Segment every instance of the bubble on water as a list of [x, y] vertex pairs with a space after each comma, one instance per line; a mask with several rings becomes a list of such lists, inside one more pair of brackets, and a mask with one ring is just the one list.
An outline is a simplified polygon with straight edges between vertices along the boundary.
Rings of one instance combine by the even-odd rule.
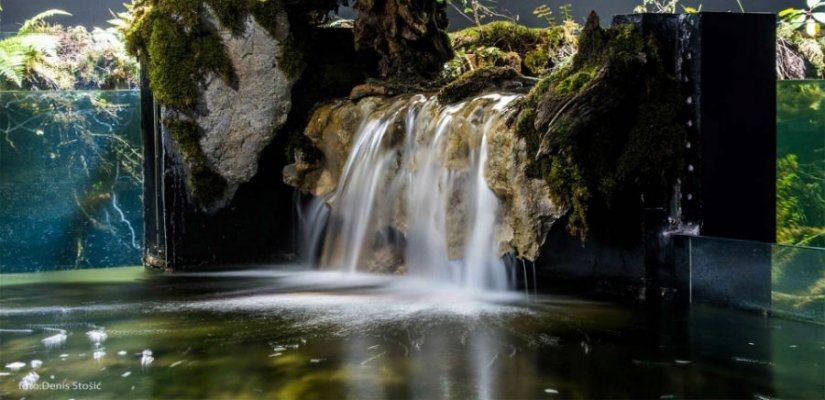
[[280, 346], [276, 346], [278, 347], [274, 347], [273, 350], [275, 352], [282, 352], [287, 350], [286, 347]]
[[181, 360], [179, 361], [177, 361], [170, 365], [169, 368], [174, 368], [179, 365], [183, 363], [185, 361]]
[[142, 352], [141, 365], [142, 368], [147, 368], [151, 365], [154, 360], [154, 359], [152, 351], [147, 349]]
[[559, 394], [558, 390], [553, 389], [549, 388], [548, 388], [544, 390], [545, 393], [550, 394]]
[[50, 349], [58, 347], [62, 345], [67, 341], [67, 335], [64, 331], [59, 333], [41, 340], [41, 341], [46, 348]]
[[131, 375], [131, 371], [128, 371], [124, 373], [121, 376], [124, 378], [125, 378]]
[[107, 333], [102, 329], [97, 329], [87, 332], [86, 333], [87, 337], [89, 338], [91, 342], [95, 344], [99, 344], [105, 341], [108, 337]]
[[319, 358], [314, 358], [310, 360], [311, 363], [315, 363], [316, 364], [326, 360], [327, 359]]
[[691, 361], [689, 360], [680, 360], [678, 359], [674, 362], [678, 365], [684, 365], [691, 364]]
[[98, 350], [93, 352], [93, 359], [98, 362], [100, 362], [100, 361], [106, 354], [105, 352], [101, 350]]
[[128, 353], [124, 350], [120, 350], [122, 351], [118, 351], [117, 355], [120, 356], [126, 356]]
[[30, 365], [32, 369], [36, 369], [41, 367], [43, 363], [42, 361], [38, 359], [35, 359], [30, 361]]
[[37, 373], [32, 371], [30, 372], [22, 378], [19, 384], [19, 388], [23, 390], [27, 390], [31, 388], [36, 384], [40, 377]]
[[269, 355], [268, 357], [272, 358], [274, 357], [278, 357], [282, 355], [284, 353], [279, 352], [278, 353], [274, 353]]
[[0, 372], [0, 377], [6, 376], [10, 376], [12, 374], [8, 372]]
[[6, 368], [11, 370], [13, 371], [17, 371], [21, 369], [26, 366], [26, 363], [21, 362], [17, 361], [18, 362], [13, 362], [5, 365]]
[[59, 357], [63, 359], [65, 359], [69, 357], [69, 354], [67, 354], [63, 353], [65, 354], [60, 354]]

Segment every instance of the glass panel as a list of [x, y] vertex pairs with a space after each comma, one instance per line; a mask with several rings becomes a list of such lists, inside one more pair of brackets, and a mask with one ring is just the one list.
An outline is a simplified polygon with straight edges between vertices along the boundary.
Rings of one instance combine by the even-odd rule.
[[807, 80], [805, 81], [782, 81], [778, 82], [777, 103], [777, 238], [780, 243], [806, 246], [825, 247], [825, 80]]
[[0, 140], [0, 263], [0, 272], [17, 272], [77, 268], [104, 267], [140, 264], [143, 244], [142, 165], [139, 91], [82, 91], [50, 92], [0, 91], [0, 122], [3, 136]]
[[692, 302], [697, 303], [705, 302], [756, 310], [762, 310], [788, 317], [825, 323], [825, 249], [702, 237], [691, 237], [689, 247], [689, 263], [681, 268], [688, 268], [688, 274], [682, 274], [688, 278]]

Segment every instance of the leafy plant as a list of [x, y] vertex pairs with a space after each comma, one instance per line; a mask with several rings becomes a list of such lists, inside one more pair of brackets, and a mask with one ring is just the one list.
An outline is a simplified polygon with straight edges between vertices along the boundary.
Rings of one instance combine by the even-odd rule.
[[24, 76], [27, 69], [35, 69], [50, 62], [50, 59], [56, 56], [57, 40], [54, 36], [37, 32], [37, 28], [41, 26], [47, 18], [59, 15], [72, 15], [62, 10], [52, 9], [41, 13], [26, 21], [15, 35], [0, 41], [0, 82], [3, 86], [22, 87]]
[[642, 0], [642, 4], [639, 5], [634, 8], [634, 12], [641, 13], [676, 13], [677, 7], [679, 0]]
[[537, 17], [546, 21], [548, 25], [552, 27], [556, 25], [556, 21], [552, 10], [549, 6], [543, 4], [533, 10], [533, 15]]
[[486, 19], [492, 18], [505, 19], [515, 21], [519, 19], [518, 15], [512, 15], [505, 11], [496, 9], [495, 0], [436, 0], [442, 4], [449, 4], [477, 26], [481, 27]]
[[[543, 4], [533, 10], [533, 15], [547, 22], [548, 26], [553, 27], [557, 26], [557, 22], [552, 8], [545, 4]], [[574, 20], [572, 12], [572, 6], [570, 3], [559, 6], [559, 13], [562, 22], [572, 21]]]
[[821, 24], [825, 24], [825, 0], [807, 0], [807, 9], [801, 9], [789, 8], [779, 12], [779, 16], [782, 22], [791, 26], [793, 30], [801, 30], [804, 28], [805, 33], [810, 37], [817, 37], [821, 32]]

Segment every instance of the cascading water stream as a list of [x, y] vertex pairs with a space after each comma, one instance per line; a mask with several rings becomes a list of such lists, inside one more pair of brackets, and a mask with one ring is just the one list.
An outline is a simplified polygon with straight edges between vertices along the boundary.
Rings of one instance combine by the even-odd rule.
[[[498, 198], [489, 186], [485, 174], [488, 168], [488, 137], [491, 130], [501, 129], [510, 114], [508, 107], [519, 96], [490, 94], [454, 106], [442, 106], [436, 98], [419, 95], [389, 100], [368, 114], [355, 134], [335, 191], [326, 201], [330, 208], [327, 224], [318, 223], [319, 204], [309, 207], [305, 213], [315, 215], [303, 239], [316, 242], [305, 244], [306, 248], [320, 250], [319, 266], [323, 269], [393, 273], [401, 273], [449, 282], [469, 289], [484, 290], [504, 290], [508, 288], [508, 270], [503, 259], [498, 229], [502, 213]], [[316, 243], [323, 234], [323, 244]]]

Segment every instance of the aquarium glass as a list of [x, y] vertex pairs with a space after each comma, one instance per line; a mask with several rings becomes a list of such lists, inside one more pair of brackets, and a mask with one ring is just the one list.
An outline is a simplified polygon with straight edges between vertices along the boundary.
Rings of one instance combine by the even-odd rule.
[[143, 244], [142, 163], [140, 130], [139, 91], [1, 91], [0, 96], [0, 127], [2, 134], [0, 141], [0, 266], [0, 272], [21, 272], [62, 269], [107, 267], [140, 264]]
[[713, 303], [766, 312], [789, 318], [825, 324], [825, 249], [703, 237], [689, 237], [689, 263], [680, 266], [688, 272], [682, 275], [689, 281], [692, 303]]
[[806, 246], [825, 247], [825, 80], [806, 80], [804, 81], [782, 81], [778, 82], [777, 129], [777, 237], [779, 243]]

